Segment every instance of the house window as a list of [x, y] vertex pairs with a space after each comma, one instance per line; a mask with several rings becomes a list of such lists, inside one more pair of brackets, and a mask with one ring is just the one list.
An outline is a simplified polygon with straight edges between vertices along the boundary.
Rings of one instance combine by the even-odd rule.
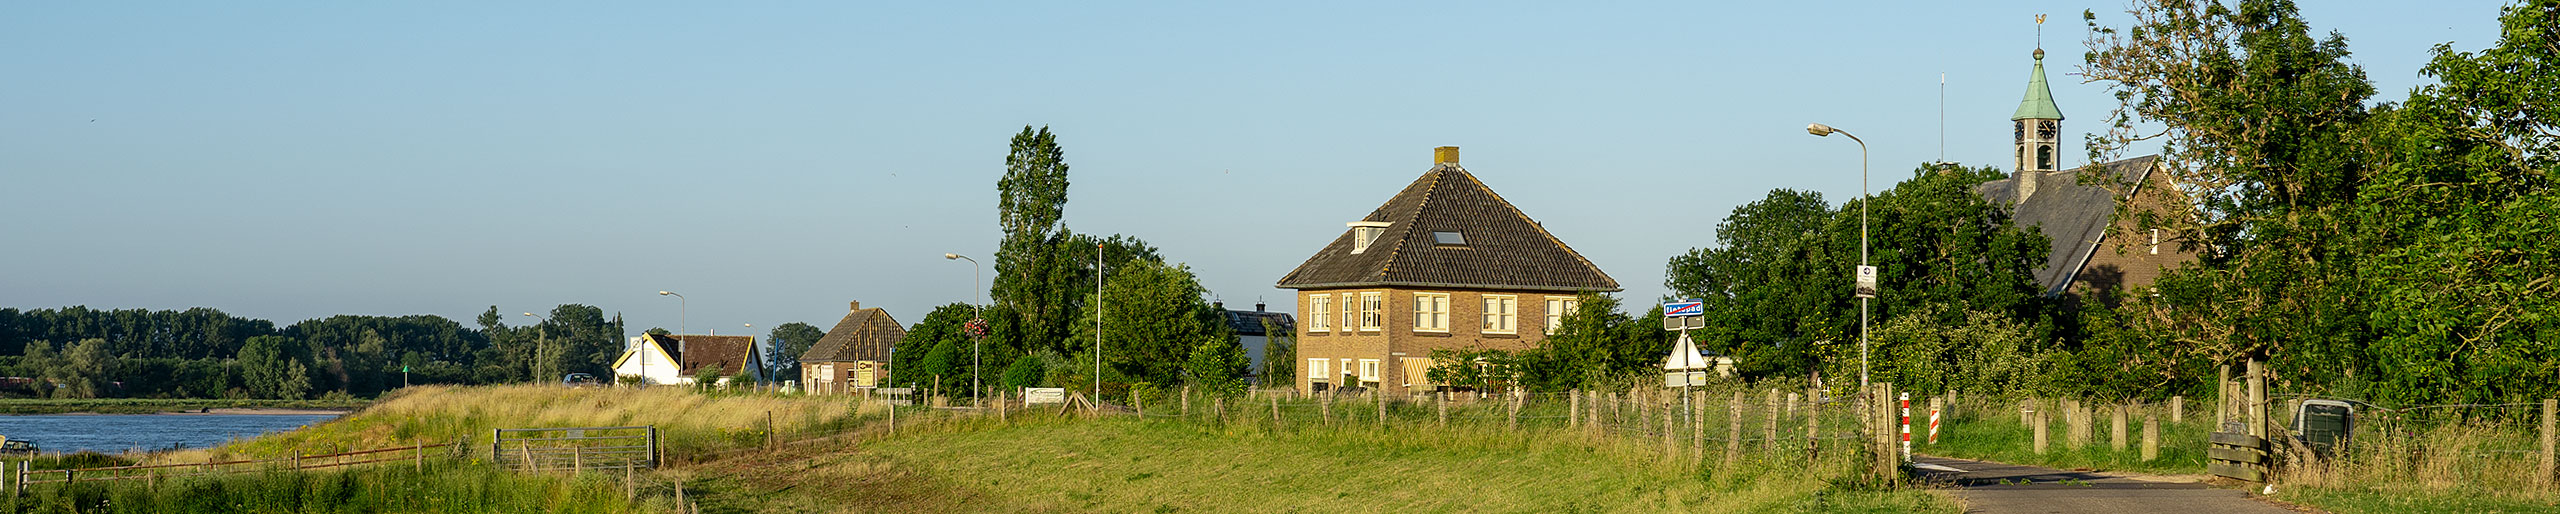
[[1551, 334], [1560, 328], [1562, 318], [1568, 313], [1578, 309], [1578, 298], [1572, 297], [1548, 297], [1545, 301], [1545, 309], [1546, 331]]
[[1329, 331], [1331, 327], [1331, 295], [1321, 294], [1309, 296], [1307, 318], [1309, 322], [1309, 332]]
[[1307, 376], [1311, 382], [1325, 382], [1330, 380], [1328, 372], [1328, 365], [1329, 359], [1321, 358], [1310, 358], [1308, 361], [1308, 371]]
[[1414, 298], [1414, 329], [1418, 331], [1437, 332], [1448, 332], [1449, 295], [1444, 293], [1415, 293]]
[[1350, 331], [1356, 326], [1357, 315], [1353, 305], [1354, 301], [1352, 294], [1346, 293], [1341, 296], [1338, 310], [1341, 315], [1341, 321], [1336, 327], [1336, 331]]
[[1453, 231], [1435, 231], [1433, 234], [1435, 244], [1445, 246], [1464, 246], [1467, 244], [1462, 233]]
[[1380, 381], [1380, 361], [1376, 359], [1360, 359], [1358, 362], [1359, 380], [1372, 383]]
[[1517, 297], [1510, 295], [1485, 295], [1483, 299], [1483, 308], [1482, 331], [1488, 333], [1516, 333], [1516, 311]]
[[1405, 386], [1426, 385], [1431, 385], [1427, 373], [1431, 360], [1427, 358], [1407, 357], [1401, 357], [1399, 361], [1400, 382]]
[[1377, 331], [1382, 328], [1383, 308], [1383, 294], [1376, 292], [1365, 292], [1360, 294], [1360, 331]]
[[2159, 248], [2159, 240], [2160, 230], [2156, 228], [2150, 230], [2149, 254], [2157, 256]]
[[1385, 229], [1392, 224], [1388, 222], [1357, 221], [1346, 224], [1352, 227], [1353, 245], [1351, 253], [1356, 254], [1365, 252], [1377, 238], [1383, 235]]

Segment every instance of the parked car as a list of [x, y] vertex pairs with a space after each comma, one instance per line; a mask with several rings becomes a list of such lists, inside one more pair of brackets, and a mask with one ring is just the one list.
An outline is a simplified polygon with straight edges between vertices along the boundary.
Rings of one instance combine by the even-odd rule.
[[599, 381], [593, 374], [583, 373], [571, 373], [564, 376], [562, 383], [565, 387], [575, 388], [596, 387], [602, 387]]

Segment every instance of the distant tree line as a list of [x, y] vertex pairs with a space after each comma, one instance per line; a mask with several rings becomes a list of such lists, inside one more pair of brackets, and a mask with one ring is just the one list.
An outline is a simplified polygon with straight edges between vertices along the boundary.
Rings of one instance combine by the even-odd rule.
[[553, 309], [542, 320], [523, 315], [514, 326], [493, 307], [479, 317], [476, 329], [439, 316], [338, 316], [304, 321], [280, 328], [270, 321], [238, 317], [208, 307], [183, 310], [100, 310], [83, 307], [24, 310], [0, 307], [0, 375], [22, 378], [0, 388], [0, 395], [53, 397], [220, 398], [304, 398], [325, 395], [371, 397], [402, 385], [404, 378], [411, 384], [482, 384], [557, 380], [566, 373], [584, 372], [603, 376], [622, 345], [624, 327], [618, 315], [608, 321], [600, 308], [570, 303]]

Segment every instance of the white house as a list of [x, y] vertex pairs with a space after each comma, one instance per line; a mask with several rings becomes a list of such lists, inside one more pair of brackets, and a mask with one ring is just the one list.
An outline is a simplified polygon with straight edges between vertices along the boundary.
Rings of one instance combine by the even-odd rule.
[[753, 337], [748, 336], [674, 335], [644, 335], [630, 338], [625, 350], [612, 366], [618, 382], [624, 377], [639, 377], [643, 385], [686, 385], [694, 383], [693, 378], [707, 368], [717, 368], [716, 373], [725, 380], [744, 371], [761, 379], [764, 366]]

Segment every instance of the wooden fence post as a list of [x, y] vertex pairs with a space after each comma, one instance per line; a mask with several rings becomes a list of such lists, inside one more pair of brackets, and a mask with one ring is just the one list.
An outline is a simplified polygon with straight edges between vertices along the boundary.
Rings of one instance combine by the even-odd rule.
[[2032, 445], [2033, 453], [2041, 455], [2046, 453], [2048, 449], [2048, 411], [2043, 408], [2042, 401], [2036, 401], [2036, 408], [2030, 410], [2028, 417], [2031, 417], [2030, 425], [2032, 433]]
[[765, 447], [768, 452], [772, 451], [778, 447], [772, 411], [768, 409], [765, 413], [764, 427], [767, 441]]
[[2112, 405], [2111, 426], [2111, 451], [2122, 452], [2128, 448], [2128, 429], [2131, 406], [2127, 404]]
[[1737, 390], [1728, 406], [1728, 441], [1725, 459], [1725, 466], [1730, 467], [1734, 465], [1738, 459], [1740, 453], [1742, 422], [1744, 411], [1745, 393]]
[[1275, 395], [1269, 398], [1270, 402], [1273, 426], [1276, 430], [1282, 426], [1282, 421], [1279, 403], [1279, 397]]
[[1510, 393], [1509, 410], [1506, 428], [1510, 430], [1517, 430], [1519, 422], [1519, 414], [1524, 405], [1525, 397], [1519, 389], [1513, 389]]
[[1189, 413], [1190, 395], [1191, 389], [1189, 385], [1184, 385], [1180, 391], [1179, 410], [1179, 414], [1187, 419]]
[[1581, 424], [1580, 416], [1581, 412], [1581, 391], [1577, 388], [1569, 390], [1568, 395], [1568, 413], [1566, 417], [1569, 429], [1579, 428]]
[[2263, 438], [2267, 437], [2266, 426], [2265, 392], [2266, 376], [2263, 361], [2253, 358], [2248, 363], [2248, 403], [2250, 427], [2249, 431], [2251, 435]]
[[413, 438], [413, 449], [415, 460], [415, 471], [419, 473], [423, 473], [423, 466], [424, 456], [426, 449], [422, 439]]
[[2158, 456], [2159, 434], [2159, 415], [2155, 412], [2147, 412], [2145, 416], [2141, 454], [2141, 460], [2147, 462], [2155, 460]]
[[1447, 407], [1447, 397], [1445, 392], [1441, 392], [1433, 395], [1436, 401], [1437, 417], [1437, 427], [1446, 428], [1448, 414]]
[[1780, 391], [1771, 387], [1766, 396], [1763, 433], [1764, 451], [1773, 452], [1778, 450], [1778, 435], [1781, 410], [1780, 397]]
[[1820, 390], [1808, 386], [1805, 409], [1807, 453], [1808, 460], [1819, 458], [1820, 437], [1819, 430], [1821, 421], [1820, 408], [1822, 401]]
[[1691, 441], [1692, 452], [1691, 461], [1693, 465], [1703, 465], [1705, 403], [1706, 393], [1702, 391], [1693, 391], [1689, 396], [1694, 407], [1689, 414], [1689, 422], [1692, 434]]
[[1674, 419], [1679, 415], [1678, 409], [1670, 407], [1668, 405], [1676, 405], [1677, 397], [1665, 398], [1672, 400], [1664, 409], [1661, 416], [1662, 444], [1664, 455], [1664, 461], [1669, 462], [1676, 461], [1679, 454], [1679, 444], [1676, 438], [1675, 425]]
[[1382, 429], [1386, 427], [1387, 415], [1386, 396], [1381, 388], [1378, 390], [1373, 390], [1371, 394], [1376, 403], [1377, 415], [1375, 422], [1376, 426]]
[[2170, 419], [2170, 423], [2181, 423], [2183, 420], [2183, 404], [2185, 403], [2182, 395], [2172, 397], [2169, 405]]

